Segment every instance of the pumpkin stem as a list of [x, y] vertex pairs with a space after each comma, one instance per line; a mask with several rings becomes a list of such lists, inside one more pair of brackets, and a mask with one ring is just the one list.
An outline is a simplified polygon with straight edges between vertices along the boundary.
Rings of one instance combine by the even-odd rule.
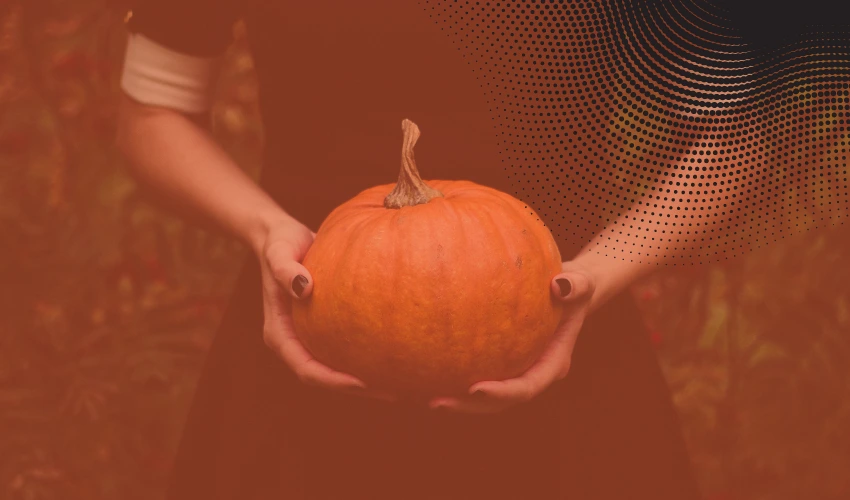
[[420, 133], [418, 126], [408, 119], [403, 119], [402, 124], [403, 135], [402, 163], [398, 181], [394, 188], [384, 201], [385, 208], [396, 209], [406, 206], [412, 206], [429, 202], [432, 198], [443, 197], [441, 192], [427, 185], [421, 178], [415, 162], [413, 150], [415, 144], [419, 137]]

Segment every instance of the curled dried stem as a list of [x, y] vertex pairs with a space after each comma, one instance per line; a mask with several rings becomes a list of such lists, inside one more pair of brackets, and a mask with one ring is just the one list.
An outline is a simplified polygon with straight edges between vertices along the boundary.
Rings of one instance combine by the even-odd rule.
[[418, 126], [407, 118], [402, 121], [403, 140], [401, 169], [398, 181], [394, 188], [384, 200], [384, 207], [392, 209], [396, 209], [406, 206], [412, 206], [429, 202], [432, 198], [443, 197], [441, 192], [427, 185], [421, 178], [416, 165], [413, 149], [415, 144], [419, 137], [420, 133]]

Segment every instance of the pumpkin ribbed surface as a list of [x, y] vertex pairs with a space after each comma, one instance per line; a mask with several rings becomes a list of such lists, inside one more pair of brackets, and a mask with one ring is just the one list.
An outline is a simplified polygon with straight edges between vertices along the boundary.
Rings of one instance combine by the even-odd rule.
[[[560, 321], [561, 305], [551, 297], [550, 281], [562, 269], [558, 248], [549, 231], [528, 206], [506, 193], [467, 181], [421, 181], [413, 165], [413, 182], [430, 190], [424, 198], [408, 185], [400, 198], [417, 201], [388, 209], [391, 191], [399, 192], [398, 183], [369, 188], [334, 210], [323, 223], [303, 263], [314, 277], [312, 296], [293, 304], [293, 319], [300, 339], [317, 359], [334, 368], [358, 376], [370, 385], [417, 393], [446, 394], [465, 392], [472, 383], [482, 380], [498, 380], [520, 375], [538, 358]], [[411, 163], [413, 139], [408, 145]]]

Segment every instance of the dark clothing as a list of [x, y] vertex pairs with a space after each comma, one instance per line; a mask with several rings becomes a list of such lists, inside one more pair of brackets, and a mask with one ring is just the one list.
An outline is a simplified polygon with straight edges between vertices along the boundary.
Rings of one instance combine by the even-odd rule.
[[[497, 415], [479, 416], [448, 414], [328, 393], [302, 386], [262, 341], [263, 316], [258, 266], [250, 261], [243, 271], [205, 367], [177, 459], [172, 499], [463, 499], [617, 499], [687, 500], [699, 498], [670, 395], [638, 312], [627, 295], [615, 299], [588, 320], [579, 339], [569, 377], [532, 402]], [[367, 2], [147, 0], [134, 8], [131, 28], [179, 51], [199, 55], [221, 54], [230, 40], [230, 27], [237, 18], [245, 19], [260, 83], [260, 100], [266, 136], [266, 155], [262, 184], [286, 210], [314, 230], [333, 208], [367, 187], [395, 182], [400, 164], [401, 120], [409, 117], [423, 130], [415, 154], [424, 178], [468, 179], [512, 192], [504, 176], [488, 99], [465, 59], [428, 12], [428, 4], [409, 0], [380, 0]], [[561, 242], [564, 259], [573, 256], [575, 242]]]
[[263, 343], [259, 270], [251, 263], [243, 274], [212, 349], [181, 444], [171, 499], [337, 499], [476, 500], [480, 499], [689, 500], [698, 498], [670, 395], [636, 308], [628, 298], [620, 297], [589, 318], [575, 347], [573, 366], [567, 378], [530, 403], [493, 416], [441, 415], [415, 408], [316, 391], [300, 385], [286, 367]]
[[838, 41], [846, 47], [850, 24], [850, 6], [843, 0], [718, 0], [716, 4], [725, 9], [729, 24], [738, 31], [746, 42], [756, 49], [771, 51], [785, 47], [798, 42], [802, 39], [822, 39], [834, 42]]

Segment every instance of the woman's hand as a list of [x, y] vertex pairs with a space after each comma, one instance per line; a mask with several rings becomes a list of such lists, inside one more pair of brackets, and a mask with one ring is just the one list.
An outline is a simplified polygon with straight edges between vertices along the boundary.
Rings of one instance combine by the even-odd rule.
[[296, 221], [285, 221], [270, 226], [264, 242], [258, 249], [262, 278], [264, 310], [264, 339], [267, 346], [279, 355], [282, 360], [290, 367], [300, 381], [313, 386], [386, 400], [394, 399], [391, 395], [369, 389], [362, 381], [351, 375], [334, 370], [314, 359], [297, 337], [290, 312], [291, 300], [305, 300], [312, 291], [313, 281], [309, 272], [301, 263], [316, 235], [306, 227]]
[[564, 304], [562, 320], [543, 354], [535, 364], [519, 377], [501, 381], [482, 381], [472, 385], [469, 390], [469, 395], [461, 398], [438, 398], [433, 400], [428, 404], [432, 408], [468, 413], [496, 413], [515, 405], [532, 399], [541, 393], [553, 383], [565, 377], [569, 370], [574, 345], [585, 318], [589, 312], [596, 286], [595, 281], [586, 267], [573, 261], [564, 263], [562, 272], [552, 279], [550, 288], [553, 295]]

